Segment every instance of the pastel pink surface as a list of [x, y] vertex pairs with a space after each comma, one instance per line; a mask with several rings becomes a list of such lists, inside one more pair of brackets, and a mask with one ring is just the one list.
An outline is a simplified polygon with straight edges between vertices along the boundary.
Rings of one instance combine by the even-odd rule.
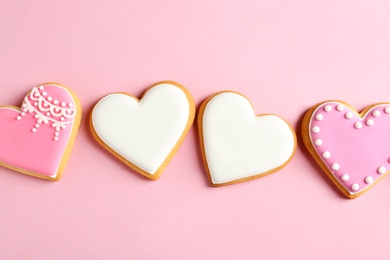
[[[52, 177], [56, 177], [58, 169], [70, 135], [73, 123], [71, 118], [65, 118], [61, 121], [59, 116], [54, 116], [53, 112], [49, 116], [45, 113], [50, 113], [49, 104], [47, 107], [38, 107], [45, 104], [40, 104], [29, 94], [27, 98], [23, 103], [23, 107], [29, 104], [33, 107], [33, 111], [27, 111], [27, 108], [22, 107], [22, 111], [5, 107], [0, 108], [0, 141], [1, 145], [0, 154], [0, 161], [14, 167], [38, 174]], [[67, 106], [71, 103], [71, 108], [75, 106], [74, 102], [69, 92], [60, 86], [52, 85], [54, 86], [44, 86], [43, 91], [36, 88], [31, 92], [32, 94], [44, 92], [54, 100], [61, 102], [65, 102]], [[59, 136], [54, 141], [56, 130], [52, 125], [54, 121], [67, 122], [67, 128], [58, 131]], [[38, 116], [48, 118], [47, 123], [42, 122], [38, 123]]]
[[[366, 115], [362, 118], [352, 110], [341, 103], [337, 102], [326, 102], [318, 107], [314, 112], [309, 123], [310, 137], [314, 148], [329, 170], [342, 186], [343, 186], [352, 194], [363, 191], [369, 186], [374, 184], [379, 177], [390, 169], [390, 134], [390, 105], [379, 105], [372, 108], [368, 111]], [[380, 172], [380, 167], [384, 167], [384, 171]], [[368, 176], [371, 180], [367, 181]]]
[[0, 5], [0, 104], [20, 105], [24, 96], [32, 87], [44, 82], [59, 82], [72, 89], [79, 97], [83, 108], [84, 118], [62, 180], [54, 183], [16, 173], [4, 167], [0, 167], [0, 200], [1, 210], [0, 255], [2, 259], [324, 259], [390, 259], [390, 248], [386, 242], [390, 235], [390, 176], [385, 178], [366, 194], [350, 201], [333, 189], [333, 185], [304, 151], [300, 142], [294, 159], [281, 171], [253, 181], [219, 188], [210, 188], [200, 156], [197, 134], [194, 126], [160, 179], [154, 183], [133, 172], [99, 146], [91, 136], [87, 119], [93, 105], [105, 94], [121, 91], [140, 96], [149, 85], [162, 80], [175, 80], [190, 90], [198, 106], [209, 95], [222, 90], [236, 90], [250, 98], [256, 112], [277, 114], [292, 124], [298, 134], [301, 117], [313, 105], [326, 100], [344, 100], [360, 110], [373, 103], [390, 100], [390, 1], [367, 1], [334, 0], [324, 1], [295, 0], [199, 1], [75, 1], [21, 1], [1, 0]]

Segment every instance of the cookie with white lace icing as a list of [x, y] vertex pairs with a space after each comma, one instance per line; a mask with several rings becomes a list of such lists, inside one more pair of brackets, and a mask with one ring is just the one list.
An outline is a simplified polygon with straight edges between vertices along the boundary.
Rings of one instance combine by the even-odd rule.
[[81, 107], [77, 97], [71, 90], [57, 83], [46, 83], [33, 88], [25, 97], [21, 108], [13, 106], [4, 106], [0, 107], [0, 143], [2, 144], [0, 150], [0, 164], [7, 167], [20, 172], [37, 177], [52, 180], [60, 180], [71, 152], [77, 133], [81, 119]]

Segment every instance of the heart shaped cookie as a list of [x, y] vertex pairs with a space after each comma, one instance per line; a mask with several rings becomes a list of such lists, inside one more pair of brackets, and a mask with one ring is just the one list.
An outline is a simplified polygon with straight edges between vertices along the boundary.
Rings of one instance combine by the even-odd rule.
[[292, 158], [296, 149], [296, 138], [295, 133], [291, 126], [285, 121], [276, 115], [255, 115], [253, 108], [249, 100], [245, 97], [238, 93], [227, 91], [215, 94], [204, 101], [201, 106], [198, 117], [198, 123], [201, 148], [206, 170], [212, 186], [219, 186], [241, 182], [263, 176], [277, 171], [285, 166]]
[[341, 101], [326, 101], [315, 106], [308, 111], [303, 119], [302, 128], [303, 141], [308, 150], [313, 157], [322, 169], [337, 187], [349, 198], [355, 198], [361, 195], [377, 183], [389, 172], [390, 166], [390, 103], [379, 103], [371, 105], [359, 113], [350, 105]]
[[32, 89], [25, 97], [21, 108], [10, 106], [4, 106], [0, 107], [0, 165], [4, 166], [23, 173], [37, 177], [52, 180], [59, 180], [63, 172], [71, 152], [78, 130], [81, 118], [81, 106], [75, 94], [65, 87], [56, 83], [45, 83]]
[[133, 169], [148, 178], [154, 180], [158, 179], [167, 165], [173, 157], [193, 123], [195, 112], [195, 107], [193, 99], [189, 91], [179, 84], [171, 81], [164, 81], [155, 84], [146, 91], [140, 100], [135, 97], [125, 93], [116, 93], [110, 94], [102, 98], [95, 106], [91, 114], [90, 121], [90, 126], [94, 137], [99, 143], [110, 152]]

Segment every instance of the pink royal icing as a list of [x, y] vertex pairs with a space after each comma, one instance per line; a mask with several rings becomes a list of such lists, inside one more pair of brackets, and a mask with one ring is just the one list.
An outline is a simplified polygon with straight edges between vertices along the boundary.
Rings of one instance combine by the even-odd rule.
[[309, 125], [309, 132], [311, 143], [318, 155], [335, 178], [350, 194], [360, 193], [375, 182], [390, 169], [390, 104], [384, 104], [375, 106], [368, 110], [363, 118], [343, 104], [338, 102], [328, 102], [317, 107], [311, 117]]
[[71, 134], [76, 110], [74, 101], [71, 94], [64, 87], [52, 84], [45, 86], [35, 87], [25, 98], [22, 105], [21, 110], [9, 107], [4, 107], [0, 108], [0, 141], [1, 145], [0, 154], [0, 161], [4, 163], [20, 169], [39, 174], [52, 177], [56, 177], [58, 168], [60, 164]]

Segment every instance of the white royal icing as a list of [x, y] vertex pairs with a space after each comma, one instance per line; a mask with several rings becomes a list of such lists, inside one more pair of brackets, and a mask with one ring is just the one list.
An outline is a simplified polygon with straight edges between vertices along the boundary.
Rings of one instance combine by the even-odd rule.
[[293, 154], [295, 147], [295, 138], [292, 130], [286, 122], [278, 116], [270, 115], [256, 116], [250, 103], [246, 98], [239, 94], [228, 92], [224, 92], [213, 97], [207, 104], [204, 111], [202, 122], [202, 129], [204, 141], [204, 150], [211, 179], [213, 184], [221, 184], [261, 174], [272, 170], [286, 163]]
[[106, 96], [97, 103], [92, 113], [92, 121], [93, 127], [96, 133], [105, 144], [127, 160], [150, 174], [154, 174], [162, 164], [182, 135], [186, 127], [190, 111], [189, 103], [185, 93], [181, 89], [174, 85], [170, 84], [160, 84], [148, 90], [140, 102], [128, 95], [119, 93]]
[[[22, 105], [22, 109], [19, 116], [16, 117], [17, 120], [21, 120], [28, 113], [33, 113], [36, 120], [36, 125], [30, 130], [34, 133], [36, 133], [41, 124], [48, 124], [50, 123], [57, 133], [62, 129], [66, 129], [66, 125], [70, 125], [73, 124], [76, 109], [72, 108], [73, 104], [69, 103], [69, 108], [63, 108], [51, 103], [51, 99], [49, 96], [46, 100], [47, 92], [44, 91], [44, 86], [43, 86], [33, 88], [29, 95], [26, 96]], [[52, 139], [58, 142], [58, 136]], [[60, 117], [60, 121], [56, 120]], [[65, 104], [65, 102], [61, 102]], [[67, 94], [71, 95], [70, 93]]]

